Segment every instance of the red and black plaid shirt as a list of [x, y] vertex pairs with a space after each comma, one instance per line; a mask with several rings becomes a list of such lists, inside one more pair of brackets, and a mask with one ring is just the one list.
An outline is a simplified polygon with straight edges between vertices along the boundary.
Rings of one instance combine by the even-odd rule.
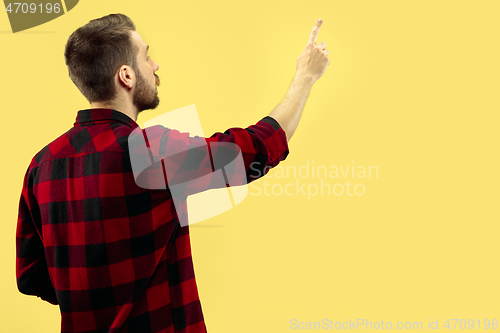
[[[109, 109], [79, 110], [74, 127], [43, 148], [32, 160], [25, 176], [20, 200], [16, 236], [16, 272], [18, 288], [24, 294], [37, 296], [53, 304], [58, 304], [61, 312], [61, 332], [207, 332], [196, 285], [190, 246], [189, 226], [179, 227], [179, 215], [186, 212], [176, 211], [170, 191], [158, 189], [145, 189], [136, 184], [132, 170], [128, 142], [129, 135], [139, 125], [124, 113]], [[288, 146], [284, 131], [272, 117], [266, 117], [246, 129], [233, 128], [205, 139], [208, 145], [220, 142], [233, 142], [241, 149], [248, 182], [258, 178], [288, 156]], [[186, 133], [164, 128], [161, 136], [171, 142], [186, 141]]]

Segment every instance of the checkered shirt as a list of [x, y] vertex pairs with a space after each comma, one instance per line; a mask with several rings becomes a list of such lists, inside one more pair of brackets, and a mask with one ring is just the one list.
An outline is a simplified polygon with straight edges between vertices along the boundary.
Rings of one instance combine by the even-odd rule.
[[[155, 332], [190, 333], [207, 332], [196, 284], [190, 245], [189, 226], [180, 226], [180, 218], [187, 218], [187, 207], [183, 198], [176, 198], [181, 204], [176, 206], [167, 182], [166, 188], [150, 189], [138, 185], [133, 173], [128, 139], [133, 131], [142, 131], [147, 139], [147, 146], [159, 158], [168, 152], [169, 147], [189, 147], [204, 139], [207, 147], [215, 147], [221, 143], [233, 143], [239, 148], [243, 159], [247, 183], [259, 178], [288, 156], [288, 146], [285, 133], [276, 120], [268, 116], [247, 128], [232, 128], [222, 133], [215, 133], [209, 138], [192, 137], [185, 133], [159, 126], [148, 132], [122, 112], [110, 109], [88, 109], [79, 111], [73, 127], [46, 146], [33, 157], [25, 175], [20, 199], [16, 235], [16, 273], [18, 289], [23, 294], [34, 295], [52, 304], [58, 304], [61, 312], [61, 332], [107, 332], [112, 333]], [[200, 171], [188, 169], [169, 178], [180, 183], [190, 177], [200, 177]], [[177, 154], [166, 162], [181, 165], [187, 154]], [[203, 188], [190, 189], [185, 196], [211, 188], [204, 183]], [[217, 161], [213, 159], [210, 162], [212, 172]]]

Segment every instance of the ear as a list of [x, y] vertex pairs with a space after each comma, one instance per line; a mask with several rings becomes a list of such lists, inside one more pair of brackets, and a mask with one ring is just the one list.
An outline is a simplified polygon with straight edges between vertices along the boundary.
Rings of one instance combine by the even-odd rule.
[[133, 70], [130, 66], [124, 65], [122, 65], [119, 69], [117, 73], [117, 79], [121, 86], [126, 87], [130, 89], [132, 89], [133, 85], [135, 81], [135, 74]]

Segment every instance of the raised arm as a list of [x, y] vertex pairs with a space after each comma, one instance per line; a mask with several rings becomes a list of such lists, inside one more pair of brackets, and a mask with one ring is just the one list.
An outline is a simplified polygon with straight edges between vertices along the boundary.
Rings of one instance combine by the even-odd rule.
[[[254, 125], [245, 128], [230, 128], [223, 133], [218, 131], [209, 138], [196, 137], [160, 126], [153, 126], [143, 130], [136, 128], [129, 138], [130, 154], [136, 182], [142, 188], [158, 189], [177, 186], [182, 197], [215, 188], [243, 185], [264, 176], [269, 170], [288, 156], [288, 143], [297, 127], [306, 101], [313, 84], [322, 76], [330, 62], [325, 42], [316, 43], [317, 36], [322, 23], [320, 18], [312, 30], [305, 48], [297, 60], [296, 73], [284, 99], [275, 107], [269, 115]], [[215, 170], [225, 168], [224, 182], [214, 182], [212, 176]], [[242, 158], [241, 168], [231, 164], [239, 154]]]
[[304, 106], [314, 83], [322, 76], [330, 62], [328, 57], [329, 51], [325, 49], [327, 43], [321, 42], [316, 45], [317, 36], [323, 20], [318, 19], [310, 34], [309, 39], [304, 50], [297, 60], [296, 72], [289, 88], [284, 98], [271, 112], [269, 116], [275, 119], [281, 126], [286, 133], [287, 141], [290, 141], [297, 127], [301, 117]]

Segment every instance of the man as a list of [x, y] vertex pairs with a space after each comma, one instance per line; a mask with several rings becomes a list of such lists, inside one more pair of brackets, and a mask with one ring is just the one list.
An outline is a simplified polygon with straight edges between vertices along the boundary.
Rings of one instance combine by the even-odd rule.
[[[25, 175], [20, 201], [16, 237], [17, 255], [16, 268], [18, 288], [24, 294], [37, 296], [61, 308], [61, 332], [206, 332], [192, 264], [188, 227], [179, 227], [179, 218], [186, 212], [175, 208], [170, 190], [153, 190], [138, 186], [131, 167], [128, 137], [135, 130], [141, 130], [135, 121], [142, 110], [155, 109], [159, 103], [157, 88], [160, 78], [155, 74], [159, 67], [148, 55], [148, 45], [135, 30], [133, 22], [125, 15], [112, 14], [90, 22], [73, 33], [66, 44], [65, 56], [70, 78], [90, 103], [91, 108], [78, 111], [74, 127], [43, 148], [32, 160]], [[269, 115], [246, 129], [234, 128], [202, 139], [206, 144], [232, 143], [238, 146], [243, 156], [246, 177], [249, 182], [258, 178], [288, 156], [288, 143], [296, 128], [313, 83], [323, 75], [330, 61], [324, 42], [316, 44], [316, 39], [322, 20], [317, 20], [304, 51], [297, 59], [296, 73], [286, 96]], [[159, 138], [166, 148], [201, 139], [172, 129], [162, 128]]]

